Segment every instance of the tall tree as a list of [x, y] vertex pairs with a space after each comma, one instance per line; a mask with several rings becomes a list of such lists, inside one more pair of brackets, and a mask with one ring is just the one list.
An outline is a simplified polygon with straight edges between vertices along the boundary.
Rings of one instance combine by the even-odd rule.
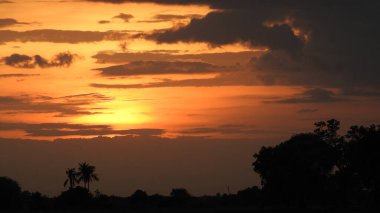
[[288, 140], [274, 147], [263, 147], [258, 153], [254, 155], [255, 160], [253, 164], [253, 168], [260, 176], [262, 181], [263, 189], [279, 199], [285, 198], [289, 201], [298, 201], [300, 205], [304, 205], [305, 198], [315, 196], [322, 192], [326, 181], [331, 172], [336, 160], [334, 154], [333, 149], [316, 134], [308, 133], [310, 134], [299, 134], [292, 137]]
[[95, 166], [93, 166], [85, 162], [81, 163], [79, 163], [79, 166], [78, 171], [79, 169], [78, 176], [79, 174], [78, 180], [79, 182], [83, 182], [85, 189], [86, 187], [89, 191], [90, 189], [90, 183], [94, 181], [98, 181], [99, 179], [96, 173], [95, 172]]
[[69, 186], [71, 190], [72, 189], [74, 188], [76, 183], [77, 183], [77, 176], [78, 174], [75, 168], [68, 168], [66, 171], [67, 178], [64, 183], [64, 188], [69, 182]]
[[347, 164], [347, 168], [352, 172], [352, 175], [357, 181], [355, 186], [353, 186], [356, 190], [365, 191], [372, 195], [373, 200], [374, 204], [379, 205], [380, 201], [380, 164], [377, 162], [380, 162], [380, 157], [379, 153], [380, 147], [380, 125], [372, 125], [368, 127], [362, 126], [352, 126], [346, 135], [348, 142], [345, 155]]

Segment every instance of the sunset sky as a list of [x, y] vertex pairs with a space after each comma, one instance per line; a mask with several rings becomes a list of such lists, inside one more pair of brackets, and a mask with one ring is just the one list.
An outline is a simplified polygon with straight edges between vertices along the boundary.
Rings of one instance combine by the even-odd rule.
[[378, 68], [379, 32], [377, 21], [380, 7], [376, 1], [333, 1], [185, 0], [53, 0], [48, 1], [26, 0], [0, 0], [0, 175], [15, 178], [25, 190], [37, 190], [50, 195], [55, 195], [62, 191], [66, 168], [75, 166], [84, 160], [96, 166], [101, 180], [92, 187], [108, 194], [127, 195], [140, 188], [152, 193], [168, 194], [173, 187], [185, 187], [194, 195], [224, 193], [229, 185], [232, 191], [259, 184], [259, 179], [251, 169], [252, 156], [261, 146], [276, 144], [299, 132], [312, 131], [314, 122], [334, 118], [342, 122], [343, 132], [348, 126], [356, 124], [365, 125], [380, 122], [380, 77]]

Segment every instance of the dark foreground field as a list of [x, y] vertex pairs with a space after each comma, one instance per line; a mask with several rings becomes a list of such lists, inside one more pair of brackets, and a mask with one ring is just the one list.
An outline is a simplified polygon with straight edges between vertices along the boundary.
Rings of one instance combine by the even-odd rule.
[[289, 140], [283, 142], [273, 147], [263, 147], [258, 153], [254, 154], [253, 170], [259, 174], [262, 181], [261, 187], [255, 186], [241, 190], [234, 194], [229, 193], [206, 196], [194, 196], [183, 188], [174, 188], [169, 195], [161, 195], [157, 194], [149, 195], [143, 190], [138, 190], [128, 197], [121, 197], [90, 191], [90, 182], [100, 180], [95, 172], [95, 167], [85, 162], [79, 164], [79, 168], [69, 168], [66, 172], [66, 180], [64, 184], [67, 188], [56, 197], [48, 197], [38, 192], [23, 191], [16, 181], [7, 177], [0, 177], [0, 212], [109, 212], [210, 212], [254, 212], [258, 213], [275, 212], [281, 213], [288, 212], [325, 212], [329, 213], [352, 212], [380, 212], [380, 156], [380, 125], [362, 126], [352, 126], [345, 136], [338, 135], [339, 121], [332, 119], [325, 122], [319, 122], [315, 124], [316, 128], [313, 133], [303, 133], [292, 136]]

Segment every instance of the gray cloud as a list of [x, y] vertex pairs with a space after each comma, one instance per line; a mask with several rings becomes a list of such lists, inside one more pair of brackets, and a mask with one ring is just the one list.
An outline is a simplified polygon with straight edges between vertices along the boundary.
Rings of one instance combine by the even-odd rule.
[[213, 53], [191, 54], [178, 54], [177, 52], [167, 51], [162, 50], [160, 51], [138, 52], [134, 53], [130, 52], [121, 53], [109, 52], [100, 52], [93, 56], [97, 61], [97, 63], [128, 63], [134, 61], [140, 61], [144, 60], [149, 61], [197, 61], [224, 66], [228, 65], [243, 64], [247, 64], [254, 57], [258, 57], [263, 51], [251, 51], [233, 52]]
[[22, 74], [19, 73], [15, 74], [0, 74], [0, 78], [11, 78], [24, 77], [39, 76], [39, 74]]
[[[147, 38], [155, 40], [159, 42], [174, 43], [179, 41], [190, 42], [207, 42], [214, 45], [224, 45], [242, 41], [247, 42], [252, 46], [264, 46], [273, 49], [284, 49], [294, 54], [298, 53], [302, 48], [303, 45], [302, 40], [295, 36], [290, 26], [286, 25], [275, 25], [270, 27], [263, 25], [267, 18], [274, 13], [273, 11], [263, 10], [252, 11], [250, 10], [231, 10], [221, 12], [219, 11], [210, 13], [201, 19], [193, 19], [187, 26], [177, 29], [171, 29], [157, 32], [147, 36]], [[249, 21], [249, 27], [246, 25], [248, 19]], [[265, 15], [262, 13], [270, 13]]]
[[33, 68], [37, 67], [37, 66], [41, 68], [58, 67], [69, 67], [74, 61], [78, 56], [69, 52], [64, 52], [60, 53], [56, 54], [58, 55], [53, 56], [51, 60], [46, 59], [39, 55], [32, 56], [17, 54], [13, 54], [9, 56], [4, 57], [0, 59], [0, 62], [4, 62], [6, 65], [18, 68]]
[[81, 136], [114, 135], [129, 135], [150, 136], [161, 135], [165, 133], [165, 130], [161, 129], [138, 129], [116, 130], [108, 125], [89, 125], [81, 124], [59, 123], [39, 123], [35, 124], [27, 123], [12, 123], [0, 122], [0, 131], [11, 130], [21, 130], [26, 132], [27, 136], [42, 136], [51, 137], [74, 136]]
[[343, 101], [347, 101], [347, 99], [342, 98], [333, 92], [329, 90], [317, 88], [313, 88], [315, 89], [309, 89], [293, 97], [282, 99], [271, 101], [265, 101], [265, 103], [275, 103], [288, 104], [309, 103], [330, 103]]
[[107, 24], [111, 22], [107, 20], [106, 20], [99, 20], [98, 23], [101, 24]]
[[84, 115], [97, 114], [100, 112], [92, 112], [92, 109], [87, 106], [100, 101], [108, 101], [112, 100], [112, 98], [96, 93], [90, 93], [88, 94], [82, 94], [71, 96], [60, 97], [56, 98], [47, 96], [38, 96], [32, 97], [27, 95], [19, 96], [0, 96], [0, 112], [8, 114], [27, 113], [51, 113], [58, 117], [62, 117], [80, 115]]
[[184, 15], [168, 14], [158, 14], [153, 17], [154, 19], [165, 20], [181, 19], [194, 18], [199, 18], [203, 16], [199, 14], [190, 14]]
[[301, 109], [296, 112], [298, 113], [314, 113], [318, 112], [318, 109]]
[[350, 96], [370, 97], [380, 98], [380, 91], [379, 89], [363, 88], [343, 88], [341, 91], [343, 95]]
[[[268, 0], [264, 2], [259, 0], [260, 1], [254, 0], [232, 0], [234, 1], [228, 0], [85, 0], [91, 2], [97, 2], [117, 4], [132, 2], [133, 3], [152, 3], [170, 5], [168, 4], [181, 5], [209, 5], [210, 7], [219, 9], [244, 8], [256, 7], [264, 5], [269, 6], [276, 6], [278, 3], [278, 1]], [[296, 0], [294, 1], [280, 1], [286, 4], [291, 4], [296, 1], [301, 4], [304, 2]]]
[[134, 19], [134, 16], [130, 14], [121, 13], [118, 15], [113, 17], [115, 20], [115, 18], [124, 20], [124, 22], [129, 22], [133, 17]]
[[169, 21], [173, 21], [187, 19], [192, 19], [204, 17], [202, 16], [204, 15], [196, 14], [179, 15], [175, 14], [159, 14], [154, 16], [151, 18], [153, 19], [140, 21], [139, 22], [151, 23], [164, 22]]
[[[325, 4], [309, 1], [248, 1], [244, 0], [226, 1], [203, 1], [215, 8], [220, 8], [225, 10], [210, 13], [202, 19], [194, 19], [187, 26], [156, 32], [146, 37], [158, 42], [173, 43], [181, 41], [188, 42], [207, 42], [213, 45], [220, 45], [238, 42], [245, 42], [252, 46], [263, 46], [269, 48], [268, 53], [252, 62], [254, 71], [258, 72], [264, 84], [284, 84], [341, 87], [358, 87], [365, 86], [378, 87], [380, 83], [377, 61], [377, 53], [379, 49], [377, 39], [380, 35], [376, 20], [380, 19], [378, 11], [380, 3], [376, 1], [331, 1]], [[157, 1], [151, 2], [164, 3], [180, 3], [180, 1]]]
[[24, 24], [28, 24], [30, 23], [20, 22], [19, 22], [15, 19], [9, 18], [5, 18], [7, 19], [0, 19], [0, 28], [11, 26], [16, 25]]
[[[87, 0], [85, 1], [94, 2], [98, 2], [109, 3], [118, 4], [130, 2], [143, 3], [149, 3], [168, 4], [183, 4], [187, 5], [192, 4], [198, 4], [202, 3], [202, 1], [203, 0], [189, 0], [185, 1], [181, 0]], [[204, 0], [203, 2], [205, 3], [208, 3], [212, 1], [208, 0]]]
[[257, 127], [248, 125], [243, 125], [229, 124], [227, 125], [223, 125], [216, 127], [200, 127], [183, 130], [179, 132], [182, 134], [188, 135], [186, 134], [195, 135], [214, 134], [216, 133], [229, 135], [233, 134], [232, 135], [236, 134], [243, 135], [258, 134], [267, 133], [270, 131], [258, 129]]
[[42, 30], [20, 31], [0, 30], [0, 43], [13, 42], [42, 42], [65, 43], [72, 43], [95, 42], [99, 42], [105, 40], [120, 40], [124, 39], [129, 36], [127, 32], [111, 31], [102, 32], [96, 31], [84, 31], [64, 30], [42, 29]]
[[172, 87], [213, 87], [218, 86], [216, 87], [223, 86], [246, 86], [259, 85], [260, 83], [252, 73], [251, 71], [238, 71], [234, 72], [227, 72], [221, 73], [214, 77], [210, 78], [204, 78], [176, 80], [166, 79], [158, 82], [154, 82], [142, 84], [102, 84], [94, 83], [90, 84], [90, 86], [99, 88], [118, 89], [147, 88]]
[[227, 67], [219, 66], [201, 62], [187, 62], [177, 61], [173, 62], [163, 61], [134, 61], [124, 65], [119, 65], [95, 69], [101, 71], [101, 75], [106, 76], [124, 76], [147, 75], [172, 74], [201, 74], [216, 73], [221, 72], [230, 71], [237, 68], [231, 67]]

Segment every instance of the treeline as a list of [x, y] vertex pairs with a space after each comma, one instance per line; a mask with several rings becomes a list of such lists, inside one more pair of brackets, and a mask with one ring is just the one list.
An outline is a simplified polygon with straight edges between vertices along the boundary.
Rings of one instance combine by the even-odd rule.
[[352, 126], [345, 135], [339, 135], [340, 122], [334, 119], [315, 123], [314, 133], [304, 133], [295, 135], [288, 140], [274, 147], [262, 147], [258, 154], [254, 155], [253, 169], [260, 175], [262, 185], [261, 194], [266, 202], [298, 207], [313, 206], [368, 207], [380, 207], [380, 126], [372, 125], [368, 127], [360, 126]]
[[4, 177], [0, 177], [0, 186], [1, 190], [0, 199], [0, 209], [7, 210], [6, 212], [101, 212], [124, 212], [126, 209], [134, 212], [157, 212], [157, 210], [167, 212], [176, 212], [179, 210], [187, 212], [196, 212], [200, 211], [207, 212], [224, 211], [229, 210], [232, 212], [236, 212], [235, 210], [245, 211], [252, 208], [257, 208], [260, 200], [261, 190], [257, 187], [249, 188], [234, 194], [218, 194], [211, 196], [205, 196], [197, 197], [193, 196], [185, 189], [181, 188], [173, 189], [168, 197], [166, 196], [157, 194], [149, 195], [143, 190], [138, 190], [128, 197], [109, 196], [96, 191], [92, 193], [86, 188], [79, 186], [74, 187], [62, 192], [59, 196], [50, 198], [38, 192], [33, 193], [26, 191], [22, 191], [18, 185], [14, 180]]
[[[16, 211], [47, 211], [51, 212], [64, 211], [116, 211], [128, 209], [135, 211], [154, 211], [158, 209], [173, 210], [184, 209], [188, 212], [197, 211], [216, 211], [227, 210], [244, 212], [249, 211], [280, 211], [308, 208], [309, 212], [313, 210], [356, 210], [360, 211], [369, 210], [378, 210], [380, 201], [380, 126], [352, 126], [345, 135], [339, 135], [340, 122], [333, 119], [316, 123], [314, 132], [294, 135], [290, 139], [272, 147], [262, 147], [260, 151], [253, 156], [252, 169], [261, 176], [261, 186], [254, 186], [240, 191], [235, 194], [218, 194], [211, 196], [194, 197], [185, 189], [173, 189], [170, 196], [156, 195], [149, 195], [142, 190], [138, 190], [129, 197], [121, 197], [105, 195], [97, 191], [91, 193], [89, 189], [90, 182], [98, 179], [94, 167], [86, 163], [79, 164], [78, 172], [75, 168], [68, 169], [66, 173], [67, 179], [65, 183], [69, 188], [58, 196], [53, 198], [47, 197], [38, 192], [34, 193], [22, 191], [17, 182], [7, 177], [0, 177], [0, 209], [12, 209]], [[84, 187], [79, 186], [82, 182]]]

